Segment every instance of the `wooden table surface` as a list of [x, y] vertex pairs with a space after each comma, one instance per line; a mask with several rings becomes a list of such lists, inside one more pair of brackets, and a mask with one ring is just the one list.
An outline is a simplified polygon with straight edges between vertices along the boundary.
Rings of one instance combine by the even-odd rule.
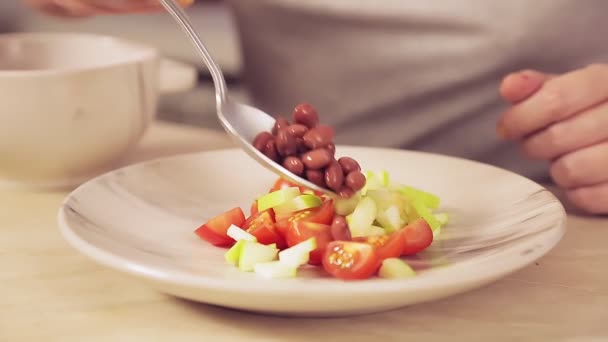
[[[43, 192], [0, 188], [0, 341], [310, 341], [314, 338], [337, 341], [513, 341], [517, 338], [526, 341], [608, 341], [608, 218], [569, 215], [567, 233], [561, 243], [545, 257], [529, 267], [483, 288], [450, 298], [375, 315], [333, 319], [294, 319], [248, 314], [176, 299], [148, 288], [138, 281], [97, 264], [72, 249], [60, 236], [56, 222], [56, 212], [67, 192]], [[142, 142], [140, 148], [128, 161], [132, 162], [164, 155], [232, 146], [224, 134], [199, 129], [156, 123]]]

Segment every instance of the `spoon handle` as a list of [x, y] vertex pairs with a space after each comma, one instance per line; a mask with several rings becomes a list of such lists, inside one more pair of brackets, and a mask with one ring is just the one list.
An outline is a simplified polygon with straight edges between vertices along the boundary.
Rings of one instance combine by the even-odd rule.
[[214, 84], [216, 92], [216, 102], [218, 109], [224, 104], [226, 103], [226, 81], [218, 64], [213, 59], [207, 49], [194, 30], [186, 13], [176, 0], [159, 0], [163, 6], [190, 38], [196, 49], [203, 59], [211, 74]]

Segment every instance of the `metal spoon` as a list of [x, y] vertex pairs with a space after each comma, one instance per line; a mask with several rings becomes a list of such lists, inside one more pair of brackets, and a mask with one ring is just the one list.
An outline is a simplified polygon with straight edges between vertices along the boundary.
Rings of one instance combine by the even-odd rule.
[[281, 165], [273, 161], [258, 150], [251, 143], [257, 134], [263, 131], [270, 131], [275, 123], [275, 118], [256, 108], [231, 100], [227, 95], [227, 86], [221, 69], [211, 56], [193, 28], [189, 18], [181, 6], [174, 0], [160, 0], [162, 5], [185, 32], [188, 36], [210, 71], [214, 83], [216, 94], [216, 104], [217, 114], [220, 122], [229, 135], [234, 139], [247, 154], [267, 169], [290, 181], [315, 191], [329, 195], [336, 196], [332, 191], [318, 186], [309, 181], [290, 172]]

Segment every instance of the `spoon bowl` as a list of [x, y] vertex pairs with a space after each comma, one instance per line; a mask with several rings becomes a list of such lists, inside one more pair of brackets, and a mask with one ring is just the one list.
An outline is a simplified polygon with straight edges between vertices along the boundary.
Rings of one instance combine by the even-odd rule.
[[226, 131], [248, 155], [270, 171], [289, 181], [317, 192], [332, 196], [338, 196], [329, 189], [320, 187], [309, 181], [292, 173], [266, 156], [251, 144], [258, 133], [271, 130], [275, 122], [275, 118], [259, 109], [231, 100], [227, 94], [227, 86], [221, 69], [212, 57], [191, 24], [190, 19], [176, 0], [159, 0], [163, 6], [189, 37], [194, 46], [203, 59], [211, 74], [214, 83], [216, 94], [216, 108], [219, 121]]

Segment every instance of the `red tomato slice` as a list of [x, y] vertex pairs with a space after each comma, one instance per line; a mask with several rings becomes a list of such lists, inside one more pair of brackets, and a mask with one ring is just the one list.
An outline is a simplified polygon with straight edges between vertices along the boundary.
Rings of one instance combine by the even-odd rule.
[[253, 202], [250, 208], [250, 215], [254, 215], [258, 213], [258, 211], [257, 200]]
[[[296, 184], [288, 180], [282, 178], [278, 178], [275, 182], [269, 192], [273, 192], [279, 190], [291, 187], [298, 187], [300, 191], [300, 192], [311, 191], [311, 190], [305, 187]], [[322, 193], [314, 192], [314, 194], [318, 196], [322, 195]]]
[[216, 246], [221, 247], [228, 247], [233, 245], [235, 241], [227, 235], [228, 228], [232, 225], [243, 227], [245, 220], [245, 216], [241, 208], [237, 207], [213, 218], [194, 231], [199, 237]]
[[314, 237], [316, 239], [317, 249], [311, 252], [309, 258], [309, 264], [314, 265], [320, 265], [322, 262], [322, 258], [326, 247], [332, 240], [331, 230], [329, 225], [305, 221], [298, 221], [290, 226], [286, 236], [287, 244], [290, 247]]
[[286, 247], [286, 243], [283, 237], [279, 234], [274, 225], [273, 211], [269, 210], [256, 213], [248, 218], [243, 227], [246, 231], [255, 236], [258, 242], [262, 244], [269, 245], [275, 243], [279, 249], [283, 249]]
[[381, 264], [381, 260], [377, 255], [375, 250], [372, 245], [365, 243], [341, 241], [335, 241], [328, 244], [322, 261], [324, 270], [335, 277], [344, 280], [355, 280], [368, 279], [376, 273]]
[[333, 200], [326, 200], [321, 206], [296, 212], [292, 215], [286, 218], [279, 220], [276, 224], [277, 230], [284, 236], [286, 236], [291, 225], [296, 222], [303, 221], [316, 223], [326, 225], [331, 225], [335, 212]]
[[401, 229], [398, 233], [404, 236], [405, 244], [402, 253], [403, 256], [416, 254], [424, 250], [433, 243], [433, 233], [429, 225], [425, 220], [421, 218], [413, 222]]
[[405, 235], [398, 232], [397, 233], [376, 236], [364, 237], [353, 238], [353, 241], [365, 243], [369, 244], [373, 246], [377, 255], [379, 259], [383, 260], [389, 258], [393, 258], [400, 257], [405, 247]]

